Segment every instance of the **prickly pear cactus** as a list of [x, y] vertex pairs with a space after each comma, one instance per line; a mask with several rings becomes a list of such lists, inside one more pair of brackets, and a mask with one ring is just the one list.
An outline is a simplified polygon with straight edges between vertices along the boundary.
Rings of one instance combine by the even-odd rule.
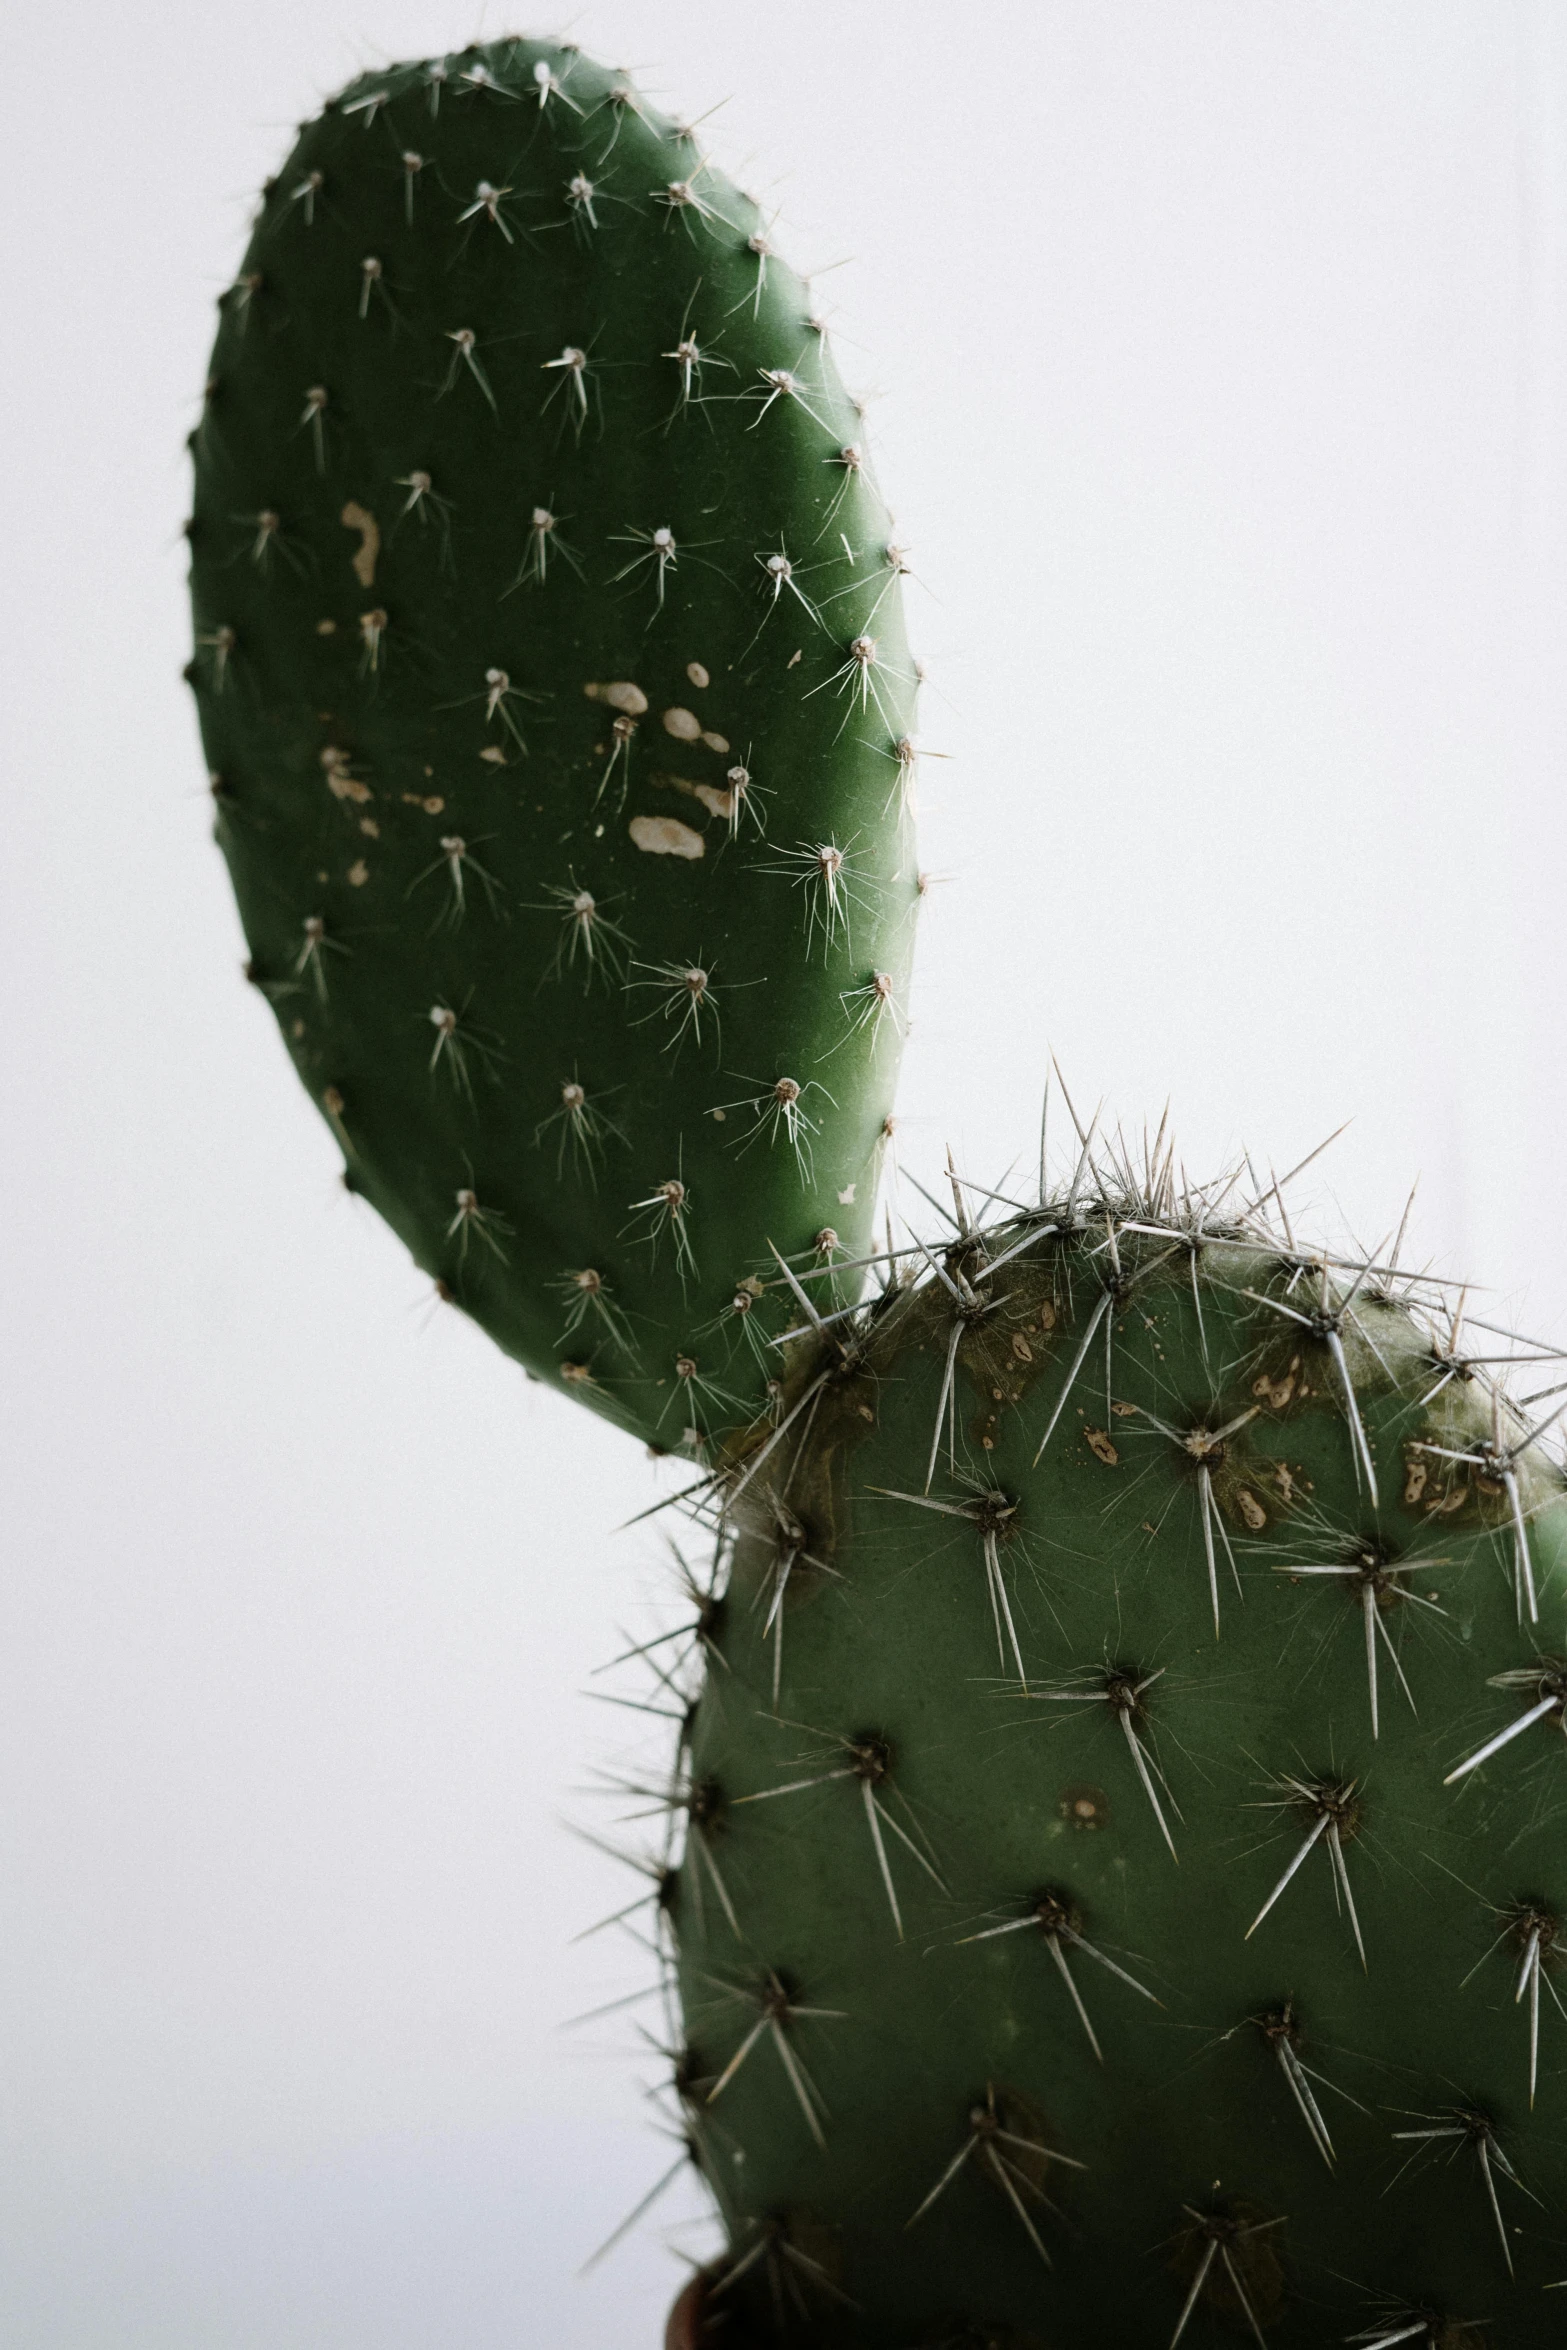
[[772, 249], [764, 214], [704, 161], [698, 136], [565, 44], [509, 40], [358, 79], [306, 126], [265, 201], [221, 318], [195, 451], [192, 672], [218, 820], [259, 986], [361, 1193], [451, 1296], [522, 1362], [668, 1449], [750, 1418], [778, 1361], [766, 1342], [793, 1310], [772, 1253], [816, 1269], [864, 1246], [899, 1050], [917, 890], [907, 816], [914, 681], [900, 618], [900, 555], [808, 290]]
[[688, 1720], [672, 1802], [685, 1857], [660, 1899], [686, 2025], [675, 2081], [690, 2147], [723, 2212], [731, 2247], [707, 2289], [712, 2341], [730, 2344], [1145, 2346], [1556, 2343], [1567, 2313], [1567, 1750], [1567, 1488], [1544, 1443], [1555, 1403], [1504, 1399], [1501, 1342], [1445, 1292], [1381, 1266], [1306, 1259], [1261, 1219], [1083, 1162], [1066, 1196], [977, 1228], [961, 1184], [949, 1232], [859, 1316], [801, 1344], [780, 1418], [712, 1489], [724, 1513], [723, 1574], [691, 1645], [708, 1678]]
[[664, 1847], [642, 1857], [685, 2032], [671, 2088], [730, 2241], [703, 2288], [710, 2340], [860, 2350], [1205, 2343], [1539, 2346], [1559, 2339], [1567, 2297], [1567, 1502], [1550, 1430], [1555, 1383], [1433, 1283], [1300, 1251], [1234, 1183], [1179, 1197], [1156, 1148], [1142, 1178], [1083, 1138], [1070, 1183], [1027, 1208], [955, 1182], [949, 1231], [884, 1265], [882, 1294], [856, 1309], [900, 1037], [917, 884], [908, 822], [913, 676], [901, 630], [899, 553], [806, 290], [773, 253], [764, 219], [632, 85], [561, 44], [509, 41], [360, 79], [303, 130], [226, 296], [196, 453], [194, 682], [218, 816], [260, 987], [361, 1191], [450, 1295], [523, 1362], [655, 1442], [708, 1456], [698, 1504], [718, 1543], [687, 1642], [636, 1651], [686, 1704]]

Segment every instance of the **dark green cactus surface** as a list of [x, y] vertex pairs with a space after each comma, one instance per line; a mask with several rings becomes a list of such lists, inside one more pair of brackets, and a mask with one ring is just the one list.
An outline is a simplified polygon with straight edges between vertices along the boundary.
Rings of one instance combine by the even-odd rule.
[[1106, 1169], [1046, 1210], [972, 1227], [967, 1205], [930, 1258], [792, 1367], [787, 1417], [725, 1478], [721, 1582], [700, 1628], [706, 1680], [688, 1723], [673, 1800], [685, 1855], [663, 1907], [685, 2021], [676, 2081], [690, 2146], [723, 2212], [731, 2245], [707, 2303], [716, 2343], [1043, 2344], [1062, 2350], [1235, 2341], [1546, 2345], [1567, 2324], [1567, 2028], [1557, 1976], [1567, 1952], [1567, 1505], [1539, 1429], [1555, 1403], [1511, 1405], [1473, 1359], [1508, 1352], [1442, 1293], [1390, 1270], [1303, 1259], [1255, 1213], [1231, 1222]]
[[915, 683], [899, 610], [902, 561], [808, 290], [771, 249], [763, 212], [704, 162], [697, 133], [658, 114], [627, 80], [560, 44], [510, 40], [360, 78], [307, 125], [265, 202], [222, 312], [195, 454], [193, 680], [225, 852], [253, 959], [300, 1074], [343, 1147], [348, 1177], [462, 1307], [523, 1362], [664, 1447], [697, 1449], [753, 1412], [775, 1368], [776, 1250], [802, 1266], [863, 1247], [899, 1051], [917, 894], [908, 811]]

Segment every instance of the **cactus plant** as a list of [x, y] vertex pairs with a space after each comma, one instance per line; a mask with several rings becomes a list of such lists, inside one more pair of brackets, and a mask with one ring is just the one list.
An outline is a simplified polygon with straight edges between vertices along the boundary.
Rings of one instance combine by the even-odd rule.
[[359, 80], [304, 130], [226, 299], [196, 458], [194, 675], [224, 845], [262, 985], [359, 1189], [455, 1298], [526, 1364], [705, 1470], [687, 1498], [716, 1544], [692, 1623], [655, 1666], [684, 1709], [648, 1895], [684, 2018], [670, 2086], [729, 2243], [698, 2289], [710, 2340], [900, 2350], [918, 2345], [1543, 2344], [1558, 2335], [1567, 2287], [1567, 1870], [1560, 1738], [1567, 1727], [1567, 1486], [1551, 1446], [1556, 1383], [1439, 1282], [1297, 1243], [1278, 1186], [1178, 1187], [1162, 1140], [1135, 1157], [1074, 1126], [1068, 1163], [1024, 1201], [953, 1179], [944, 1228], [874, 1256], [868, 1246], [918, 891], [907, 814], [913, 676], [897, 612], [901, 560], [805, 291], [772, 252], [761, 218], [632, 87], [561, 45], [507, 42]]

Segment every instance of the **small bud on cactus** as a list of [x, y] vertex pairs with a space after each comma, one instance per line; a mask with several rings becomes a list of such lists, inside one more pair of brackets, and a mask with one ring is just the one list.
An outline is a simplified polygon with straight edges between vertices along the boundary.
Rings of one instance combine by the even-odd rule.
[[907, 823], [913, 681], [897, 600], [905, 566], [805, 290], [776, 257], [760, 216], [630, 84], [560, 45], [509, 41], [357, 81], [301, 134], [225, 302], [196, 458], [194, 673], [219, 825], [261, 985], [346, 1167], [436, 1280], [522, 1361], [659, 1446], [707, 1457], [697, 1505], [719, 1540], [681, 1645], [656, 1644], [659, 1704], [681, 1713], [664, 1842], [638, 1864], [686, 2031], [671, 2085], [728, 2245], [677, 2306], [670, 2340], [896, 2350], [1219, 2344], [1526, 2349], [1558, 2340], [1567, 2285], [1567, 1504], [1552, 1383], [1514, 1399], [1505, 1340], [1469, 1341], [1461, 1297], [1398, 1268], [1307, 1252], [1238, 1181], [1179, 1191], [1157, 1144], [1141, 1177], [1079, 1133], [1069, 1179], [1011, 1207], [954, 1177], [947, 1232], [885, 1259], [879, 1293], [855, 1305], [886, 1140], [918, 884]]

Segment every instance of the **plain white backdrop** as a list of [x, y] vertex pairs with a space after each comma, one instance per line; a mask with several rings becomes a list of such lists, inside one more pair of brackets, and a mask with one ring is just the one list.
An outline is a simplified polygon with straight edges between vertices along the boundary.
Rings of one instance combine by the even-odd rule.
[[[5, 1542], [0, 1609], [0, 2338], [16, 2350], [629, 2350], [652, 2342], [697, 2230], [675, 2200], [585, 2282], [572, 2272], [670, 2157], [649, 2132], [639, 2008], [573, 2033], [564, 2020], [644, 1979], [632, 1945], [573, 1937], [628, 1891], [567, 1825], [606, 1817], [585, 1787], [625, 1749], [629, 1721], [579, 1695], [625, 1625], [646, 1630], [663, 1571], [652, 1536], [612, 1531], [657, 1490], [636, 1447], [537, 1389], [429, 1300], [392, 1238], [349, 1200], [241, 961], [184, 687], [183, 439], [255, 190], [317, 99], [362, 65], [514, 28], [439, 0], [87, 0], [74, 11], [14, 0], [0, 92], [6, 364], [0, 533], [6, 999]], [[911, 616], [930, 674], [925, 861], [951, 882], [931, 896], [902, 1111], [917, 1172], [950, 1140], [981, 1178], [1029, 1150], [1051, 1049], [1080, 1093], [1136, 1127], [1170, 1101], [1194, 1175], [1247, 1143], [1282, 1169], [1352, 1117], [1302, 1192], [1376, 1244], [1420, 1174], [1413, 1253], [1491, 1285], [1496, 1314], [1567, 1341], [1561, 911], [1567, 867], [1567, 9], [1537, 0], [591, 0], [574, 36], [707, 125], [715, 158], [780, 208], [779, 242], [821, 276], [919, 577]]]

